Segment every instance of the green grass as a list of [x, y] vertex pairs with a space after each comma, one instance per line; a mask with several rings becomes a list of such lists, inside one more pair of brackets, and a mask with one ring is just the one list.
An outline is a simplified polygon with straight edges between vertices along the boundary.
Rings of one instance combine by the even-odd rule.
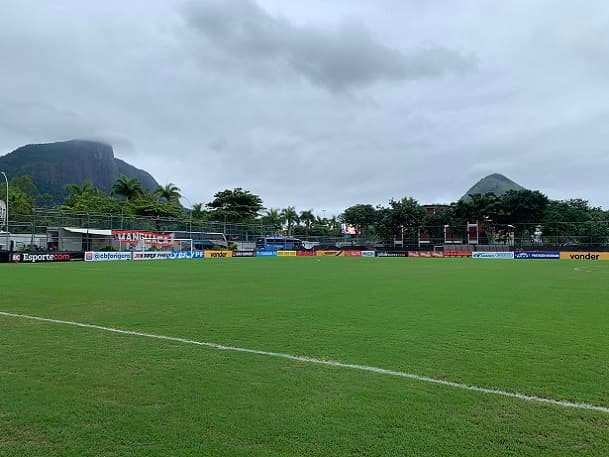
[[[545, 397], [609, 406], [609, 263], [451, 259], [281, 258], [151, 262], [0, 265], [1, 311], [82, 322], [222, 344], [374, 366]], [[541, 404], [383, 375], [87, 329], [0, 316], [0, 456], [343, 456], [432, 456], [609, 455], [609, 414]]]

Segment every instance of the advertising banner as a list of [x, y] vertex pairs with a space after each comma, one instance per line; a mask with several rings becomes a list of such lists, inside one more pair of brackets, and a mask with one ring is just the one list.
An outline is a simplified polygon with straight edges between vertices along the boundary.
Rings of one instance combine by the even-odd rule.
[[592, 261], [605, 261], [609, 260], [609, 252], [560, 252], [560, 260], [569, 260]]
[[254, 250], [243, 250], [241, 251], [233, 251], [233, 257], [255, 257], [256, 255], [256, 251]]
[[474, 251], [472, 254], [472, 258], [479, 259], [514, 259], [514, 252], [490, 252], [482, 251], [484, 252]]
[[345, 250], [344, 252], [344, 256], [352, 256], [361, 257], [362, 255], [362, 251], [360, 250]]
[[133, 260], [166, 260], [171, 259], [172, 252], [166, 251], [149, 251], [147, 252], [133, 252]]
[[515, 259], [541, 259], [552, 260], [556, 260], [561, 259], [560, 252], [556, 251], [525, 251], [521, 252], [515, 252]]
[[194, 250], [192, 251], [176, 251], [171, 253], [170, 259], [174, 260], [189, 259], [201, 259], [205, 258], [203, 250]]
[[131, 244], [135, 245], [142, 241], [146, 244], [160, 246], [170, 246], [173, 242], [173, 234], [160, 233], [134, 230], [112, 230], [112, 235], [114, 238], [122, 243]]
[[297, 251], [297, 256], [315, 256], [315, 252], [313, 251]]
[[297, 251], [293, 250], [286, 250], [280, 251], [282, 250], [278, 251], [277, 252], [277, 256], [284, 257], [288, 257], [295, 256], [297, 255]]
[[268, 257], [277, 256], [277, 251], [265, 250], [257, 250], [256, 252], [256, 256], [259, 257]]
[[84, 261], [115, 261], [132, 260], [132, 252], [128, 251], [118, 252], [94, 251], [85, 251]]
[[26, 263], [49, 262], [67, 262], [71, 260], [82, 260], [82, 256], [78, 256], [67, 252], [63, 252], [45, 253], [40, 252], [38, 253], [12, 253], [11, 256], [10, 261], [16, 263]]
[[376, 253], [375, 251], [371, 250], [364, 250], [366, 251], [361, 251], [362, 258], [363, 257], [375, 257]]
[[378, 257], [408, 257], [409, 253], [406, 251], [380, 251], [376, 253], [377, 258]]
[[444, 253], [441, 251], [433, 251], [432, 253], [432, 257], [442, 258], [444, 257]]
[[320, 251], [315, 251], [315, 255], [318, 256], [344, 256], [344, 251], [342, 250], [318, 250]]
[[233, 251], [225, 250], [206, 250], [205, 253], [205, 258], [208, 259], [231, 258], [232, 257]]

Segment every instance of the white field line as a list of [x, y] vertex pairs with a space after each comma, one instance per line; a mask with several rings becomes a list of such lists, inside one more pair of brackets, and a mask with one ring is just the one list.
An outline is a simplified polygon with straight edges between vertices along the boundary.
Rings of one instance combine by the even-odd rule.
[[609, 407], [590, 404], [583, 402], [559, 400], [520, 393], [444, 380], [402, 371], [398, 371], [371, 366], [355, 364], [331, 360], [326, 360], [310, 357], [223, 345], [210, 342], [198, 341], [181, 338], [120, 329], [91, 324], [26, 315], [0, 311], [1, 316], [25, 319], [94, 329], [121, 334], [151, 338], [207, 347], [215, 349], [240, 352], [285, 359], [314, 364], [351, 369], [399, 377], [471, 391], [502, 396], [532, 402], [543, 403], [567, 408], [571, 408], [609, 413]]

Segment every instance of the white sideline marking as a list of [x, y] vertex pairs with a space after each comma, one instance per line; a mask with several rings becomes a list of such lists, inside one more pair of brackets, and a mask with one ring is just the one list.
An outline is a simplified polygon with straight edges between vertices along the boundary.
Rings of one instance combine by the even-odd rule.
[[224, 350], [248, 353], [328, 366], [345, 368], [411, 379], [471, 391], [508, 397], [526, 401], [542, 403], [569, 408], [588, 410], [609, 413], [609, 407], [580, 402], [559, 400], [520, 393], [438, 379], [417, 374], [364, 365], [354, 364], [331, 360], [325, 360], [309, 357], [230, 346], [209, 342], [198, 341], [181, 338], [113, 328], [90, 324], [5, 312], [0, 311], [0, 315], [10, 317], [61, 324], [94, 329], [121, 334], [152, 338], [202, 346], [220, 350]]

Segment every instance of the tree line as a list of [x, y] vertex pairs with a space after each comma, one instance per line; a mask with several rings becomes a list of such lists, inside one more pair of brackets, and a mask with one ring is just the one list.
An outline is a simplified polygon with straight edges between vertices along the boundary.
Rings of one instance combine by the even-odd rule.
[[[340, 223], [356, 226], [363, 237], [390, 240], [400, 231], [405, 237], [419, 235], [422, 227], [432, 240], [442, 241], [445, 226], [456, 236], [465, 236], [467, 222], [478, 221], [488, 233], [506, 231], [508, 226], [517, 237], [527, 230], [527, 224], [536, 224], [547, 236], [556, 236], [568, 232], [581, 237], [609, 238], [609, 212], [591, 205], [583, 199], [552, 200], [539, 191], [523, 190], [512, 190], [498, 196], [492, 193], [471, 195], [467, 198], [445, 205], [422, 205], [411, 197], [389, 200], [388, 205], [357, 204], [347, 208], [340, 214], [326, 218], [315, 214], [312, 209], [298, 210], [293, 206], [282, 208], [265, 208], [261, 197], [241, 188], [227, 189], [217, 192], [209, 202], [194, 203], [191, 208], [184, 208], [180, 202], [182, 196], [179, 188], [173, 182], [159, 187], [148, 193], [137, 179], [122, 175], [115, 182], [109, 194], [95, 187], [91, 181], [66, 185], [66, 199], [55, 209], [97, 213], [170, 218], [245, 224], [262, 224], [272, 230], [290, 236], [340, 236]], [[9, 207], [12, 214], [31, 214], [37, 201], [44, 201], [44, 196], [37, 195], [36, 185], [28, 175], [11, 178], [9, 189]]]

